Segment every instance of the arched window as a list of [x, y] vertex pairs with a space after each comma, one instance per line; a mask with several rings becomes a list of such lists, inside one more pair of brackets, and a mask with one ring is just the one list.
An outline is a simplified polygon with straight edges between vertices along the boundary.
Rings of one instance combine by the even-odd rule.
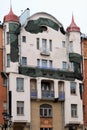
[[40, 106], [40, 116], [43, 117], [52, 117], [52, 106], [48, 104], [43, 104], [41, 105]]

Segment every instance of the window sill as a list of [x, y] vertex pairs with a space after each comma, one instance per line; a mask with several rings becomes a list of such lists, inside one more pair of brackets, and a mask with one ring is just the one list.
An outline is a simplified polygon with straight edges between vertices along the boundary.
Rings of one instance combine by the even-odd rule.
[[18, 92], [24, 92], [24, 90], [15, 90]]
[[17, 116], [24, 116], [24, 114], [17, 114]]

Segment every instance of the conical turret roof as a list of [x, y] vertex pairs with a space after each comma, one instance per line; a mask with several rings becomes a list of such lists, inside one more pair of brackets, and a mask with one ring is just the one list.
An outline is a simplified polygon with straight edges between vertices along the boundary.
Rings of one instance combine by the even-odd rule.
[[80, 32], [80, 28], [78, 27], [74, 21], [74, 16], [72, 14], [72, 19], [71, 23], [69, 27], [67, 27], [67, 31], [69, 32], [73, 31], [78, 32]]
[[14, 14], [12, 10], [12, 6], [10, 6], [10, 11], [4, 18], [4, 22], [8, 22], [11, 21], [15, 22], [19, 22], [19, 20], [18, 16]]

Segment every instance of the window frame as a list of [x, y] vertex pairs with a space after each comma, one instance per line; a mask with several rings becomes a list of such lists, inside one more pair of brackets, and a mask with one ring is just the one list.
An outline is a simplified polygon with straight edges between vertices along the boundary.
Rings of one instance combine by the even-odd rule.
[[46, 53], [47, 49], [47, 39], [42, 39], [42, 51]]
[[10, 54], [7, 54], [7, 67], [10, 67]]
[[64, 61], [62, 63], [62, 69], [65, 70], [67, 69], [67, 63], [68, 62]]
[[70, 84], [70, 92], [72, 95], [76, 95], [76, 82], [71, 81]]
[[49, 60], [49, 68], [52, 68], [53, 66], [53, 61], [51, 60]]
[[22, 65], [27, 65], [27, 57], [22, 57], [21, 61]]
[[77, 104], [71, 104], [71, 117], [73, 118], [77, 118]]
[[7, 32], [7, 43], [9, 46], [10, 42], [10, 32]]
[[52, 40], [50, 38], [49, 43], [49, 50], [52, 51]]
[[[18, 77], [16, 79], [16, 88], [17, 92], [24, 92], [24, 78]], [[19, 80], [21, 81], [18, 81]]]
[[26, 36], [22, 36], [22, 42], [25, 43], [26, 43]]
[[44, 104], [40, 105], [40, 117], [52, 117], [52, 106], [48, 104]]
[[38, 38], [36, 38], [36, 47], [38, 51], [40, 48], [40, 39]]
[[23, 116], [24, 114], [24, 101], [17, 101], [17, 115], [19, 116]]
[[42, 68], [47, 68], [47, 60], [43, 59], [42, 60]]

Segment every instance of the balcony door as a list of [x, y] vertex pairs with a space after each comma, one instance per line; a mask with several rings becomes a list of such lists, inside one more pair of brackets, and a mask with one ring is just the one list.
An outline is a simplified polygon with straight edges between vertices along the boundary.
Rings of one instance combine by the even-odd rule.
[[47, 40], [46, 39], [42, 39], [42, 51], [45, 52], [46, 52], [47, 46]]

